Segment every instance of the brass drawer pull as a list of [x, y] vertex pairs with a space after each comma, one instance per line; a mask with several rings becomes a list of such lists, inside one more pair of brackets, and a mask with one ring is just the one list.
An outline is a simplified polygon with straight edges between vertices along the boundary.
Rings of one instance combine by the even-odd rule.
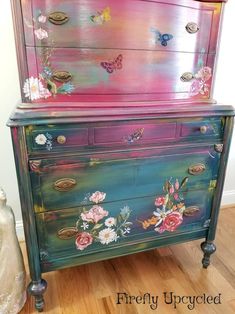
[[72, 74], [70, 72], [66, 71], [55, 71], [52, 76], [53, 80], [64, 83], [65, 82], [69, 82], [72, 78]]
[[73, 238], [78, 234], [78, 230], [74, 227], [68, 227], [66, 228], [61, 229], [57, 232], [57, 236], [61, 239], [64, 240], [68, 240]]
[[206, 169], [206, 166], [204, 164], [200, 163], [193, 165], [188, 168], [188, 173], [192, 175], [199, 175], [203, 173]]
[[67, 139], [66, 138], [64, 135], [59, 135], [57, 138], [57, 143], [63, 145], [61, 144], [65, 144]]
[[66, 192], [71, 190], [75, 187], [77, 183], [75, 179], [69, 178], [64, 178], [60, 179], [55, 182], [54, 181], [54, 186], [53, 186], [55, 190], [62, 192]]
[[202, 134], [206, 134], [208, 130], [208, 126], [204, 125], [200, 127], [200, 131]]
[[198, 27], [197, 23], [193, 22], [189, 22], [185, 27], [188, 33], [193, 34], [198, 32], [199, 31], [199, 27]]
[[49, 15], [48, 20], [53, 24], [58, 25], [62, 25], [68, 22], [69, 18], [69, 17], [66, 13], [62, 12], [54, 12]]
[[182, 80], [180, 81], [187, 82], [191, 81], [194, 77], [194, 75], [190, 72], [186, 72], [185, 73], [184, 72], [180, 78]]

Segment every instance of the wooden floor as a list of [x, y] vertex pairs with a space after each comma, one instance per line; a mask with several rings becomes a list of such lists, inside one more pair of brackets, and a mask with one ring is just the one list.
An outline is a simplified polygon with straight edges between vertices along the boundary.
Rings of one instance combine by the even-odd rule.
[[[217, 251], [211, 258], [212, 263], [206, 271], [201, 266], [202, 253], [200, 247], [201, 240], [123, 257], [68, 269], [48, 273], [43, 276], [48, 281], [48, 289], [45, 295], [45, 313], [58, 314], [113, 314], [118, 313], [122, 314], [173, 313], [197, 313], [210, 314], [215, 313], [224, 314], [235, 313], [235, 207], [233, 208], [222, 208], [220, 216], [216, 241]], [[215, 296], [221, 293], [221, 304], [196, 304], [195, 309], [189, 310], [186, 304], [180, 304], [174, 309], [172, 304], [165, 304], [163, 296], [164, 292], [173, 292], [178, 296], [196, 296], [204, 294]], [[149, 303], [143, 304], [117, 304], [117, 293], [125, 292], [130, 296], [142, 296], [147, 293], [154, 297], [158, 296], [158, 309], [151, 309]], [[21, 314], [35, 313], [33, 300], [30, 296]], [[22, 247], [25, 257], [25, 248], [23, 243]]]

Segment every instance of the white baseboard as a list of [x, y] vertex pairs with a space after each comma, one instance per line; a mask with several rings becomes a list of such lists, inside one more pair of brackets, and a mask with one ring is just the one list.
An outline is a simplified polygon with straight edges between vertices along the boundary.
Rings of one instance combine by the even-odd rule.
[[225, 205], [231, 205], [229, 204], [234, 205], [235, 203], [235, 190], [232, 190], [228, 191], [224, 191], [222, 198], [221, 206], [222, 204], [222, 206]]

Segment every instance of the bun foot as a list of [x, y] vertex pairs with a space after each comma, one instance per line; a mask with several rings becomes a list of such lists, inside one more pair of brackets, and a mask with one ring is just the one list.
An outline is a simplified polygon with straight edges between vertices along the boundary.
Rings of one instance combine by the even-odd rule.
[[46, 290], [47, 286], [47, 282], [43, 279], [39, 280], [41, 281], [33, 281], [29, 284], [28, 288], [28, 292], [33, 296], [35, 297], [35, 308], [38, 312], [42, 312], [44, 308], [44, 301], [43, 294]]
[[214, 243], [205, 241], [201, 244], [201, 248], [204, 253], [204, 255], [202, 261], [203, 268], [207, 268], [210, 264], [210, 258], [211, 254], [212, 254], [216, 251], [216, 247]]

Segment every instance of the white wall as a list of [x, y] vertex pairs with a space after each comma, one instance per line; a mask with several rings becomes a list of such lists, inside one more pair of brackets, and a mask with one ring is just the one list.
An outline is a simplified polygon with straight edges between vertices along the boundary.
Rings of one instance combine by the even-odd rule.
[[[8, 198], [8, 202], [13, 208], [20, 228], [21, 215], [20, 208], [13, 156], [10, 134], [9, 130], [5, 124], [10, 114], [20, 97], [20, 92], [18, 80], [18, 74], [13, 33], [13, 29], [11, 15], [10, 0], [0, 2], [0, 10], [1, 14], [0, 23], [0, 73], [1, 77], [0, 92], [1, 97], [0, 108], [0, 184], [6, 191]], [[235, 68], [234, 47], [234, 37], [233, 33], [235, 12], [235, 1], [229, 0], [226, 6], [222, 36], [221, 47], [217, 72], [217, 78], [215, 86], [215, 97], [220, 103], [235, 105], [235, 96], [234, 78]], [[234, 135], [225, 185], [223, 204], [235, 203], [235, 180], [234, 176], [235, 172], [235, 140]]]

